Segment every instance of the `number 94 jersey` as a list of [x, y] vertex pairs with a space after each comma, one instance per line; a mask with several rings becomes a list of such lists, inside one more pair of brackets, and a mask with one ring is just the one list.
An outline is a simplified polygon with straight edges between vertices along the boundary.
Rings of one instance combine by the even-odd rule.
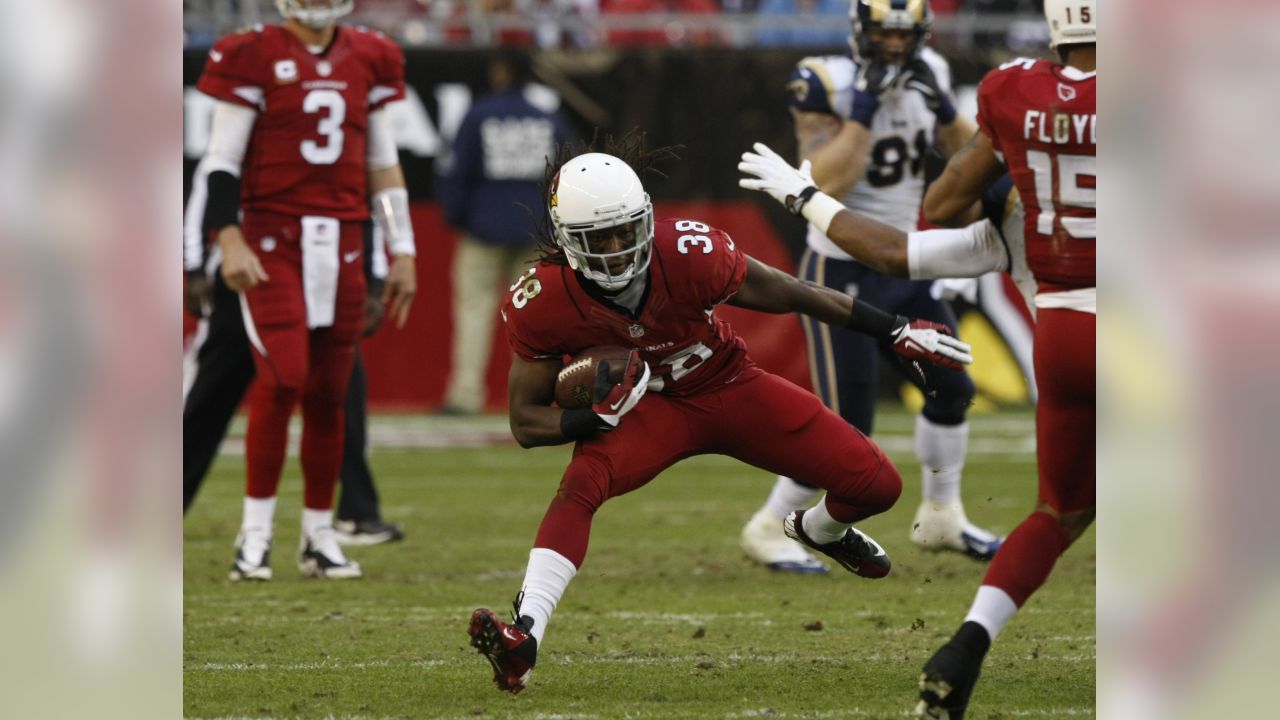
[[[879, 108], [872, 118], [870, 130], [870, 152], [864, 176], [841, 200], [845, 205], [905, 232], [917, 230], [919, 210], [924, 190], [924, 159], [935, 138], [937, 120], [918, 91], [899, 87], [884, 92]], [[859, 73], [865, 70], [847, 56], [816, 56], [802, 59], [793, 71], [789, 85], [791, 106], [798, 111], [831, 114], [848, 121], [852, 110], [854, 87]], [[951, 93], [949, 65], [941, 55], [929, 48], [922, 48], [921, 57], [930, 67], [944, 92]], [[852, 259], [811, 225], [808, 240], [810, 247], [825, 256]]]
[[321, 215], [344, 220], [362, 220], [368, 217], [366, 146], [369, 113], [404, 95], [404, 63], [402, 51], [383, 34], [361, 28], [338, 26], [333, 41], [323, 53], [314, 54], [283, 26], [267, 25], [225, 36], [212, 47], [197, 89], [217, 99], [246, 106], [259, 112], [242, 170], [242, 207], [247, 211], [262, 210], [294, 215]]
[[754, 367], [746, 355], [745, 344], [727, 322], [714, 316], [714, 308], [739, 290], [746, 276], [747, 259], [728, 234], [698, 221], [665, 219], [655, 223], [655, 236], [644, 291], [634, 312], [613, 303], [589, 280], [567, 266], [541, 261], [513, 283], [501, 310], [510, 345], [516, 354], [527, 360], [560, 359], [594, 346], [611, 345], [638, 349], [661, 387], [650, 386], [667, 395], [686, 396], [748, 376]]

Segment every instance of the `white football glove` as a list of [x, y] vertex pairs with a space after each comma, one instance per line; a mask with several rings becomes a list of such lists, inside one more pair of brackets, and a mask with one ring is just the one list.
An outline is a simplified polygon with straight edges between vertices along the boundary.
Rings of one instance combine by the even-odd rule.
[[959, 369], [964, 365], [972, 364], [971, 346], [955, 337], [947, 326], [941, 324], [923, 320], [911, 320], [900, 316], [889, 337], [893, 350], [909, 360], [926, 360], [946, 368]]
[[804, 160], [797, 170], [765, 144], [757, 142], [753, 146], [755, 153], [744, 151], [737, 169], [750, 176], [739, 179], [739, 184], [742, 188], [766, 192], [796, 215], [800, 215], [804, 205], [817, 189], [810, 172], [811, 162]]

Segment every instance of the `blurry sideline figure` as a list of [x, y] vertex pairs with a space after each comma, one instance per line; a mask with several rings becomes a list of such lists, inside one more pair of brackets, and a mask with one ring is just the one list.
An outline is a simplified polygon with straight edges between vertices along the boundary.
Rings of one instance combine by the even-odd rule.
[[540, 211], [539, 185], [545, 174], [546, 159], [555, 156], [555, 147], [570, 140], [569, 124], [558, 114], [535, 107], [523, 94], [531, 76], [528, 56], [516, 50], [504, 50], [495, 55], [489, 63], [489, 84], [493, 92], [479, 99], [464, 117], [454, 143], [452, 166], [440, 184], [440, 196], [447, 222], [461, 230], [453, 266], [453, 332], [451, 369], [441, 412], [455, 414], [475, 414], [483, 409], [487, 392], [485, 377], [500, 298], [509, 281], [534, 260], [536, 243], [531, 228], [532, 212]]
[[402, 328], [416, 288], [413, 236], [406, 189], [385, 104], [404, 96], [404, 59], [399, 47], [380, 33], [336, 24], [353, 6], [352, 0], [276, 0], [285, 24], [253, 27], [221, 38], [211, 49], [197, 89], [216, 99], [209, 147], [198, 171], [205, 175], [203, 235], [215, 239], [222, 256], [220, 273], [231, 291], [239, 294], [245, 331], [254, 350], [255, 376], [246, 437], [247, 495], [230, 578], [268, 580], [277, 490], [283, 467], [290, 417], [300, 404], [303, 420], [300, 454], [304, 486], [298, 566], [303, 575], [339, 579], [361, 577], [360, 565], [346, 557], [333, 530], [332, 503], [342, 457], [343, 404], [365, 318], [366, 285], [363, 270], [363, 225], [372, 214], [393, 256], [384, 293], [390, 317]]
[[[944, 58], [926, 46], [933, 16], [926, 0], [856, 0], [850, 8], [852, 56], [807, 57], [799, 62], [789, 79], [789, 104], [795, 123], [800, 159], [809, 162], [817, 187], [860, 212], [904, 231], [916, 230], [924, 186], [924, 161], [936, 142], [950, 156], [976, 131], [972, 124], [957, 115], [951, 96], [949, 66]], [[975, 392], [973, 381], [963, 369], [932, 374], [915, 427], [916, 453], [922, 467], [922, 500], [910, 529], [911, 540], [927, 550], [960, 552], [979, 560], [990, 560], [1001, 543], [997, 536], [968, 522], [961, 499], [961, 480], [970, 432], [965, 415]], [[881, 340], [803, 319], [814, 390], [826, 405], [866, 435], [872, 435], [876, 396], [876, 371], [880, 356], [892, 357]], [[887, 310], [940, 323], [955, 331], [957, 321], [949, 303], [931, 294], [931, 281], [889, 278], [849, 256], [811, 223], [798, 274], [801, 279], [847, 293]], [[789, 511], [812, 504], [820, 489], [781, 475], [765, 502], [742, 530], [740, 543], [749, 557], [776, 570], [804, 573], [827, 572], [821, 562], [781, 534], [781, 521]], [[891, 364], [911, 381], [915, 375], [898, 363]]]
[[[727, 233], [689, 217], [654, 220], [653, 207], [639, 177], [656, 156], [624, 138], [613, 154], [590, 152], [568, 159], [549, 180], [541, 260], [516, 281], [501, 310], [514, 355], [510, 378], [510, 418], [513, 434], [523, 448], [576, 443], [571, 460], [538, 530], [510, 625], [486, 607], [474, 611], [469, 628], [472, 645], [491, 662], [497, 687], [516, 694], [526, 686], [553, 610], [585, 559], [593, 515], [607, 499], [641, 488], [674, 463], [692, 455], [716, 453], [807, 480], [829, 491], [822, 503], [792, 512], [784, 522], [787, 535], [864, 578], [882, 578], [891, 570], [888, 556], [875, 541], [851, 526], [890, 508], [901, 493], [901, 480], [891, 461], [872, 441], [828, 409], [812, 394], [756, 366], [730, 324], [714, 316], [721, 302], [768, 313], [803, 313], [826, 323], [882, 337], [911, 362], [955, 365], [971, 361], [968, 346], [952, 337], [944, 326], [885, 313], [844, 293], [799, 281], [744, 254]], [[591, 405], [567, 410], [552, 404], [564, 358], [603, 344], [627, 349], [621, 368], [600, 366]]]

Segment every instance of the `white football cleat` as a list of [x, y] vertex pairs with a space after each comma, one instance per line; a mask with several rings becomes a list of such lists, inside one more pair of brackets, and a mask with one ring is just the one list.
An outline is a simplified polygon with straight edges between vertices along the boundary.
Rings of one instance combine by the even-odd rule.
[[269, 581], [272, 577], [272, 571], [269, 565], [269, 557], [271, 546], [271, 536], [267, 531], [251, 530], [241, 530], [235, 541], [236, 553], [232, 568], [228, 578], [233, 581], [246, 580]]
[[354, 579], [362, 577], [362, 570], [357, 562], [346, 557], [342, 550], [332, 527], [323, 527], [312, 535], [303, 533], [300, 539], [298, 566], [304, 577], [312, 577], [334, 579]]
[[990, 561], [1005, 539], [975, 525], [968, 521], [961, 503], [937, 503], [927, 500], [919, 506], [910, 531], [911, 540], [923, 549], [935, 552], [946, 551], [958, 552], [980, 561]]
[[800, 574], [828, 574], [828, 568], [800, 544], [785, 535], [783, 528], [783, 519], [778, 518], [765, 509], [761, 509], [754, 515], [743, 529], [740, 536], [740, 544], [745, 553], [753, 560], [776, 571]]

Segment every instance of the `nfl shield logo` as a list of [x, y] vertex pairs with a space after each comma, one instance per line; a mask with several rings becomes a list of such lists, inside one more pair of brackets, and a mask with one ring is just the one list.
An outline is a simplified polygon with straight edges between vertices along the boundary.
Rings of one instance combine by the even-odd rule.
[[280, 84], [290, 83], [298, 80], [298, 70], [295, 61], [291, 59], [277, 61], [274, 65], [274, 72], [276, 80]]
[[1074, 87], [1059, 82], [1058, 87], [1058, 94], [1061, 100], [1065, 102], [1075, 99], [1076, 95], [1076, 91]]
[[322, 60], [317, 63], [316, 67], [318, 74], [322, 77], [327, 77], [331, 74], [332, 70], [331, 64], [327, 61]]
[[632, 338], [637, 338], [642, 337], [645, 333], [645, 329], [640, 323], [636, 323], [629, 326], [629, 333]]

